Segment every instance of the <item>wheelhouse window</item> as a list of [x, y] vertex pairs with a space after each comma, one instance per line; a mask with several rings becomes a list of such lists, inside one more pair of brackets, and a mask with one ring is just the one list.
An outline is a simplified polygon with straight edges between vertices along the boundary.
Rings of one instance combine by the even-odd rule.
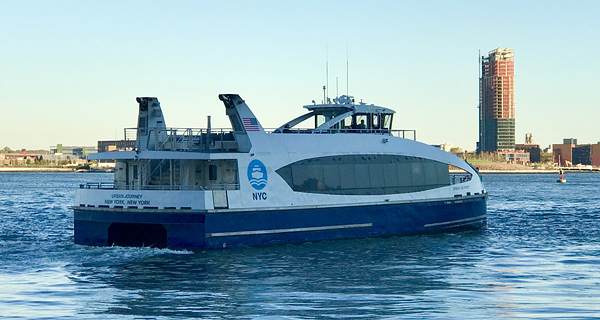
[[315, 128], [319, 127], [321, 125], [327, 121], [326, 117], [324, 115], [320, 114], [318, 115], [316, 115], [314, 119], [315, 119]]
[[380, 129], [380, 115], [378, 114], [372, 114], [372, 128], [375, 129]]
[[383, 124], [383, 129], [390, 130], [391, 132], [392, 128], [392, 119], [393, 115], [391, 114], [385, 114], [381, 116]]
[[431, 160], [416, 157], [383, 155], [351, 155], [347, 156], [335, 156], [314, 158], [299, 161], [281, 168], [276, 171], [288, 184], [295, 191], [300, 192], [347, 195], [373, 195], [394, 194], [415, 192], [438, 188], [450, 185], [450, 177], [447, 164]]
[[354, 125], [353, 129], [367, 129], [368, 127], [368, 115], [366, 114], [356, 114], [358, 115], [354, 115], [354, 119], [353, 124]]

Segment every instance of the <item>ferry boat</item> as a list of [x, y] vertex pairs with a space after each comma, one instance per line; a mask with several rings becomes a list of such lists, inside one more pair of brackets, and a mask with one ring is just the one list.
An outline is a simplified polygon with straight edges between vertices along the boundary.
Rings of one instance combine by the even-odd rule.
[[477, 171], [465, 161], [445, 151], [416, 141], [416, 130], [392, 130], [393, 110], [356, 101], [349, 95], [304, 106], [308, 111], [273, 130], [265, 130], [244, 100], [238, 94], [220, 94], [232, 129], [211, 129], [210, 121], [205, 129], [167, 128], [159, 100], [153, 97], [138, 97], [139, 114], [137, 128], [125, 129], [126, 139], [135, 140], [134, 150], [106, 152], [90, 155], [90, 159], [115, 159], [114, 183], [84, 183], [77, 191], [74, 206], [74, 240], [76, 244], [99, 246], [143, 246], [198, 249], [211, 249], [242, 246], [308, 242], [330, 239], [400, 235], [485, 228], [487, 194]]

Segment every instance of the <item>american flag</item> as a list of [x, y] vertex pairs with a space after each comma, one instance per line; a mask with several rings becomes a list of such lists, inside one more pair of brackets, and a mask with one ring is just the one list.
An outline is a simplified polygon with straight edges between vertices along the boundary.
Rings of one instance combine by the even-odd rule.
[[243, 123], [246, 130], [247, 131], [259, 131], [258, 123], [256, 118], [243, 118]]

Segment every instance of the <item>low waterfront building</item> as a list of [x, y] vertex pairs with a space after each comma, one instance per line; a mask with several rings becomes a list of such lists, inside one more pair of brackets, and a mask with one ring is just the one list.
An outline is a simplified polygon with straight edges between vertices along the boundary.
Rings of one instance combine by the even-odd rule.
[[0, 163], [2, 166], [21, 165], [28, 161], [33, 162], [38, 161], [44, 157], [39, 154], [32, 154], [12, 153], [9, 154], [0, 154]]
[[531, 163], [541, 162], [541, 151], [542, 151], [539, 145], [535, 144], [516, 144], [515, 149], [518, 151], [522, 151], [528, 153], [529, 153], [529, 159]]
[[577, 139], [570, 138], [563, 140], [563, 144], [552, 144], [554, 162], [562, 166], [585, 165], [600, 166], [600, 143], [594, 144], [589, 144], [577, 145]]
[[98, 141], [98, 146], [97, 148], [98, 152], [122, 151], [132, 151], [135, 147], [136, 140], [110, 140], [108, 141]]
[[58, 144], [55, 146], [50, 146], [50, 153], [52, 154], [70, 156], [80, 156], [80, 157], [95, 153], [99, 152], [98, 151], [97, 147], [93, 146], [63, 146], [62, 144]]
[[568, 144], [562, 143], [564, 144], [552, 144], [553, 154], [553, 162], [558, 164], [559, 166], [563, 166], [572, 165], [572, 150], [575, 146], [575, 144], [567, 143]]
[[38, 151], [22, 153], [0, 153], [0, 166], [51, 166], [74, 165], [79, 165], [83, 164], [88, 160], [77, 157], [54, 154], [49, 154], [48, 151], [40, 152]]
[[503, 158], [507, 161], [511, 163], [522, 164], [528, 164], [531, 162], [530, 159], [530, 155], [528, 152], [516, 150], [512, 150], [508, 149], [510, 150], [502, 150], [497, 152], [499, 156]]

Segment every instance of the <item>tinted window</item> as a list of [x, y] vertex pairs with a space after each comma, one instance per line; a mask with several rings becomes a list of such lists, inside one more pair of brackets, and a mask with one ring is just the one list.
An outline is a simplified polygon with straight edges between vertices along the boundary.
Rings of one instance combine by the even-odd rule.
[[[342, 189], [352, 189], [356, 188], [356, 178], [354, 172], [354, 166], [351, 164], [340, 164], [339, 167], [340, 174], [340, 178]], [[299, 190], [294, 190], [297, 191]]]
[[421, 191], [450, 185], [448, 165], [437, 161], [414, 157], [385, 155], [381, 156], [365, 155], [353, 155], [315, 158], [299, 161], [281, 168], [276, 171], [290, 186], [294, 191], [314, 193], [353, 195], [372, 195], [405, 193]]
[[397, 171], [397, 165], [394, 163], [385, 163], [387, 164], [382, 164], [382, 170], [384, 178], [384, 182], [386, 186], [397, 186], [401, 185], [399, 183]]
[[340, 176], [339, 166], [337, 165], [323, 165], [324, 181], [326, 191], [327, 190], [337, 190], [341, 189]]

